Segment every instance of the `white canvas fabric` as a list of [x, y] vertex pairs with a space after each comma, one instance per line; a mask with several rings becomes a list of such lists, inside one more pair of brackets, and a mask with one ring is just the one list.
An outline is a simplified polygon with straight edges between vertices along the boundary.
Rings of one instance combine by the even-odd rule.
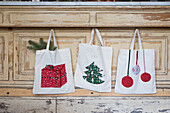
[[[66, 93], [70, 93], [75, 91], [73, 79], [72, 70], [71, 59], [70, 50], [69, 48], [63, 49], [59, 49], [57, 46], [56, 40], [55, 37], [54, 32], [52, 29], [50, 32], [49, 40], [48, 38], [48, 43], [46, 49], [42, 50], [37, 50], [36, 53], [35, 70], [35, 77], [33, 89], [33, 94], [57, 94]], [[60, 64], [65, 64], [64, 68], [66, 72], [66, 76], [64, 75], [67, 79], [66, 80], [67, 82], [63, 85], [60, 87], [54, 87], [49, 85], [49, 83], [43, 85], [48, 85], [48, 87], [42, 87], [41, 83], [42, 81], [42, 69], [46, 67], [47, 65], [51, 65], [55, 66], [58, 65], [62, 65]], [[58, 48], [54, 51], [50, 51], [49, 48], [51, 37], [52, 33], [53, 35], [54, 46]], [[50, 79], [48, 78], [47, 80], [51, 80], [51, 77]], [[47, 79], [45, 77], [44, 80], [46, 80]], [[53, 80], [54, 78], [54, 77], [52, 78]], [[53, 83], [51, 82], [50, 82], [51, 84]], [[57, 82], [59, 83], [58, 80]], [[50, 74], [49, 76], [51, 76]], [[57, 79], [59, 79], [58, 77]]]
[[[131, 45], [130, 50], [124, 49], [120, 49], [119, 55], [118, 58], [117, 72], [115, 89], [115, 93], [128, 94], [149, 94], [156, 93], [155, 76], [155, 50], [153, 49], [142, 49], [142, 46], [140, 36], [138, 29], [136, 29]], [[137, 33], [138, 35], [139, 50], [132, 50], [134, 49], [134, 45], [136, 34]]]
[[[85, 44], [83, 43], [79, 44], [79, 49], [77, 65], [75, 73], [75, 86], [82, 88], [100, 92], [111, 92], [111, 73], [112, 55], [112, 47], [102, 47], [103, 45], [102, 37], [101, 36], [98, 30], [99, 29], [92, 29], [91, 38], [89, 44]], [[95, 31], [99, 42], [100, 42], [100, 46], [95, 45], [91, 45], [93, 40], [94, 35], [94, 31]]]

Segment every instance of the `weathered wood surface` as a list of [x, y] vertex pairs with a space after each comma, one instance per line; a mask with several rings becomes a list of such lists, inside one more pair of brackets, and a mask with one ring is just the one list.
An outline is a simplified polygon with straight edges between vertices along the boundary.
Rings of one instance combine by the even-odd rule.
[[170, 97], [160, 97], [156, 98], [152, 97], [93, 97], [58, 97], [57, 100], [57, 113], [170, 113]]
[[[98, 113], [147, 113], [162, 113], [162, 112], [166, 113], [170, 112], [170, 98], [168, 97], [151, 98], [149, 97], [144, 98], [138, 97], [116, 97], [97, 97], [93, 98], [89, 97], [82, 97], [84, 98], [78, 97], [80, 98], [74, 97], [68, 97], [70, 98], [64, 97], [60, 97], [62, 98], [58, 98], [57, 103], [57, 113]], [[67, 107], [62, 107], [65, 106]]]
[[0, 97], [0, 113], [169, 113], [170, 111], [170, 97], [35, 97], [18, 97], [12, 98], [14, 97]]
[[170, 6], [0, 6], [0, 27], [170, 27]]

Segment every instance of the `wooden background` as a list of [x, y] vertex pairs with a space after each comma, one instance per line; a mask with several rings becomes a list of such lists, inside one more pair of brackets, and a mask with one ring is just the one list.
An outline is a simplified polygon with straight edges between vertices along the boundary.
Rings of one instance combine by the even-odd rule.
[[[62, 113], [98, 113], [138, 113], [147, 112], [151, 113], [163, 112], [167, 113], [170, 112], [170, 64], [170, 38], [170, 6], [0, 6], [0, 97], [0, 112], [23, 113], [55, 113], [53, 112]], [[33, 95], [32, 90], [34, 75], [35, 52], [27, 49], [28, 44], [28, 40], [33, 40], [38, 42], [40, 38], [48, 39], [49, 33], [52, 27], [54, 30], [59, 48], [71, 48], [73, 71], [74, 74], [76, 66], [78, 50], [78, 43], [88, 43], [90, 39], [91, 27], [98, 27], [99, 30], [103, 38], [104, 46], [113, 47], [112, 79], [112, 93], [99, 93], [88, 90], [77, 88], [75, 93], [55, 95]], [[156, 58], [155, 62], [156, 68], [156, 76], [157, 94], [139, 95], [123, 95], [114, 93], [114, 89], [116, 73], [117, 60], [119, 49], [128, 49], [134, 32], [135, 28], [139, 28], [144, 50], [145, 49], [156, 49]], [[94, 44], [98, 44], [96, 37], [94, 40]], [[135, 48], [138, 49], [137, 40], [136, 42]]]

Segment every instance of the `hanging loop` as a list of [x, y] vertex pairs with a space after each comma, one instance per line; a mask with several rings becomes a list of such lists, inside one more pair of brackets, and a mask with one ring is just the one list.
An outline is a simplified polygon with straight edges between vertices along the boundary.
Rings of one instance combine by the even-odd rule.
[[55, 30], [51, 29], [48, 41], [46, 48], [46, 50], [49, 50], [50, 43], [51, 39], [51, 35], [53, 35], [54, 46], [58, 48], [55, 37], [54, 31]]
[[136, 34], [138, 35], [138, 39], [139, 47], [140, 51], [142, 48], [141, 40], [140, 36], [139, 31], [140, 30], [136, 29], [131, 43], [130, 49], [133, 50], [134, 49], [134, 45]]
[[102, 38], [98, 29], [96, 28], [92, 28], [91, 34], [91, 38], [89, 44], [90, 46], [92, 44], [94, 36], [94, 32], [96, 32], [96, 34], [97, 38], [100, 43], [101, 46], [103, 46], [103, 43]]

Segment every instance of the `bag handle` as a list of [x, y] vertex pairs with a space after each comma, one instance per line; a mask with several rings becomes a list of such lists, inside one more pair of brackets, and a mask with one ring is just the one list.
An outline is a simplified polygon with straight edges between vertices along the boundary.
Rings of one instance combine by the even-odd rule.
[[142, 48], [141, 40], [140, 36], [139, 31], [140, 30], [136, 29], [131, 43], [130, 49], [133, 50], [134, 49], [134, 45], [136, 34], [138, 35], [138, 39], [139, 47], [140, 51]]
[[55, 37], [54, 31], [55, 30], [51, 29], [48, 41], [46, 48], [46, 50], [49, 50], [50, 43], [51, 37], [52, 34], [53, 36], [54, 46], [58, 48]]
[[102, 38], [98, 29], [96, 28], [92, 28], [91, 34], [91, 38], [89, 44], [90, 46], [92, 44], [94, 36], [94, 30], [95, 30], [97, 37], [98, 41], [99, 41], [101, 46], [103, 46], [103, 43]]

